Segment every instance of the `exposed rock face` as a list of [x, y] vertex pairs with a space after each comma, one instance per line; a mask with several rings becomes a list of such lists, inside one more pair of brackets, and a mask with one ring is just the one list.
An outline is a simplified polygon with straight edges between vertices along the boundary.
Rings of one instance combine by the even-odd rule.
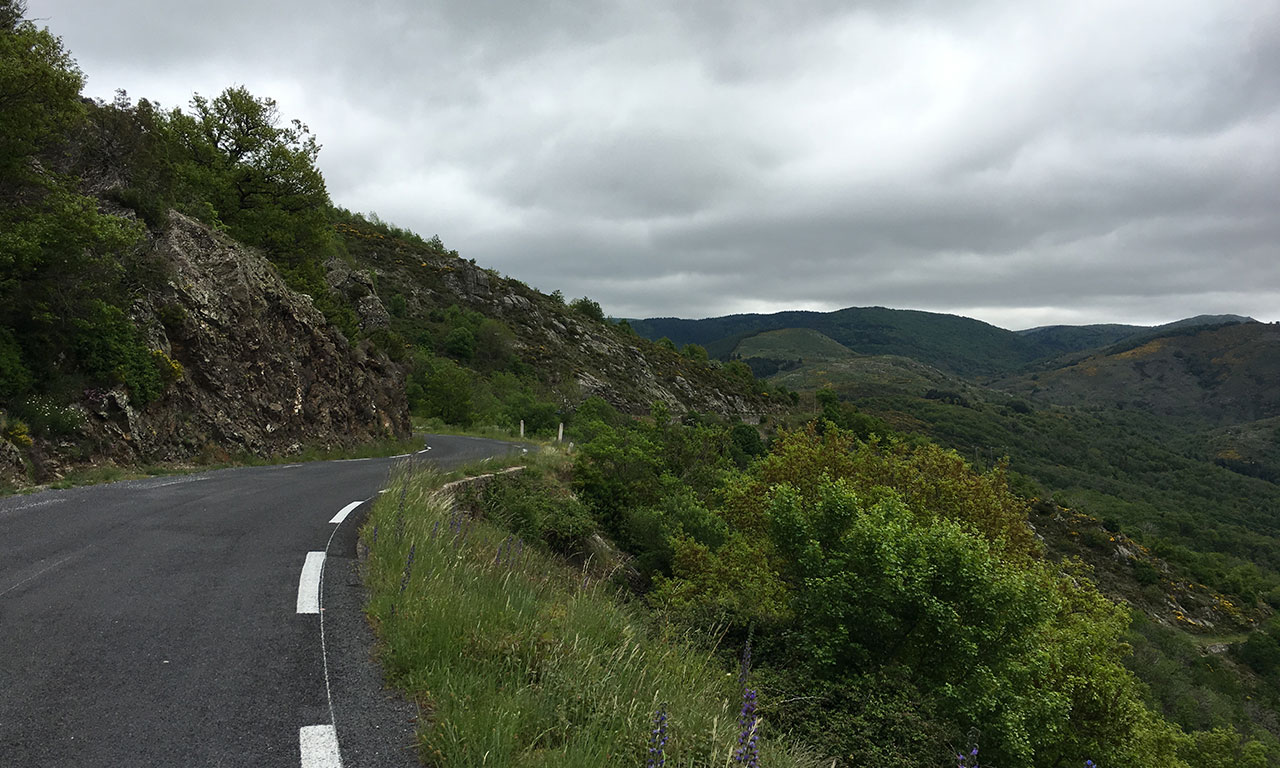
[[89, 431], [103, 452], [122, 460], [181, 460], [210, 450], [262, 454], [287, 453], [304, 445], [339, 446], [386, 436], [406, 436], [410, 431], [402, 372], [386, 358], [352, 346], [313, 306], [309, 297], [291, 291], [266, 258], [175, 212], [168, 227], [151, 244], [156, 258], [170, 274], [170, 283], [135, 304], [132, 312], [150, 347], [160, 350], [182, 366], [182, 374], [158, 401], [137, 408], [122, 390], [85, 393]]

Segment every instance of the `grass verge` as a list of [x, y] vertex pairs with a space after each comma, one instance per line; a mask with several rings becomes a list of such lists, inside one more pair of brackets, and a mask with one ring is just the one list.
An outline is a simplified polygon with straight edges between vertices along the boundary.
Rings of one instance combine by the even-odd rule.
[[[420, 756], [430, 766], [554, 766], [568, 768], [647, 764], [654, 714], [661, 708], [666, 714], [665, 764], [673, 766], [728, 766], [738, 745], [741, 690], [735, 674], [724, 669], [711, 653], [688, 642], [670, 626], [647, 618], [634, 606], [621, 603], [610, 583], [593, 580], [540, 547], [525, 544], [495, 524], [455, 511], [450, 498], [439, 490], [444, 477], [428, 470], [398, 472], [387, 493], [380, 496], [361, 532], [370, 549], [366, 578], [371, 594], [367, 612], [379, 638], [379, 655], [389, 678], [420, 705], [419, 734]], [[820, 765], [816, 760], [763, 730], [759, 766], [797, 768]]]

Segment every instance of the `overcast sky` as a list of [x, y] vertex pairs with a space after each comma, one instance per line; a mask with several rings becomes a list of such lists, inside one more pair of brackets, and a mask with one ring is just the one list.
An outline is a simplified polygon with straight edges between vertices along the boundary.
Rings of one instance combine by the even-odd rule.
[[87, 94], [109, 98], [117, 87], [172, 107], [241, 83], [310, 125], [324, 146], [319, 159], [334, 202], [441, 239], [464, 256], [542, 289], [595, 297], [610, 315], [700, 317], [730, 313], [877, 305], [965, 314], [1011, 329], [1052, 323], [1163, 322], [1201, 313], [1235, 313], [1280, 320], [1280, 4], [1266, 0], [1060, 0], [872, 0], [540, 2], [525, 0], [306, 2], [130, 0], [29, 0], [29, 13], [60, 35], [87, 75]]

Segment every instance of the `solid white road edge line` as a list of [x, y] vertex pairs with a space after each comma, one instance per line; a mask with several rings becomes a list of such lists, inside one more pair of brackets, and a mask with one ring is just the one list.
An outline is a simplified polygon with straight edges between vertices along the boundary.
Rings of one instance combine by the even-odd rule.
[[325, 559], [325, 552], [312, 551], [307, 553], [300, 577], [297, 599], [297, 614], [319, 614], [319, 592], [321, 576]]
[[361, 500], [351, 502], [341, 509], [329, 522], [332, 524], [341, 524], [351, 512], [362, 504], [365, 500]]
[[336, 729], [334, 725], [301, 726], [299, 734], [301, 764], [302, 768], [341, 768], [342, 764], [337, 740]]

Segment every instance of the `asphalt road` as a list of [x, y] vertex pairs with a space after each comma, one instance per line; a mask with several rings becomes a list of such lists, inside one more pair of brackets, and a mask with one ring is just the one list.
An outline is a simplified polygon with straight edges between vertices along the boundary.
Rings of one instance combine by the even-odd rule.
[[[401, 457], [223, 470], [0, 498], [0, 764], [3, 768], [78, 767], [209, 766], [390, 768], [417, 765], [411, 748], [413, 707], [382, 688], [380, 674], [370, 657], [371, 637], [360, 611], [363, 595], [355, 567], [356, 530], [369, 505], [354, 508], [341, 523], [329, 522], [346, 506], [375, 496]], [[429, 450], [412, 458], [449, 467], [519, 448], [497, 441], [429, 435]], [[308, 553], [323, 553], [323, 588], [302, 586]], [[318, 593], [320, 612], [298, 612]]]

